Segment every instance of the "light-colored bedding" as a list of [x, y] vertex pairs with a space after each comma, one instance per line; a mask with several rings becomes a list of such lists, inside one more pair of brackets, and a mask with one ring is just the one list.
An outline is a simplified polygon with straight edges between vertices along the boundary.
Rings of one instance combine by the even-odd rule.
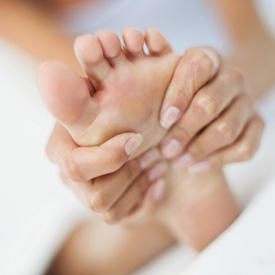
[[[47, 160], [44, 150], [53, 122], [41, 103], [35, 81], [37, 63], [5, 41], [0, 39], [0, 98], [1, 152], [0, 156], [1, 170], [0, 193], [0, 274], [8, 274], [25, 275], [39, 274], [39, 270], [47, 263], [47, 255], [51, 255], [66, 235], [66, 228], [70, 228], [75, 219], [70, 218], [83, 211], [82, 207], [68, 190], [59, 181], [56, 168]], [[275, 148], [274, 144], [275, 136], [275, 99], [274, 90], [260, 105], [260, 109], [266, 121], [266, 129], [262, 146], [259, 152], [254, 160], [244, 164], [233, 165], [225, 170], [232, 188], [245, 211], [235, 223], [200, 255], [183, 246], [177, 246], [166, 252], [136, 274], [181, 274], [275, 274], [275, 238], [272, 234], [275, 230], [275, 176]]]

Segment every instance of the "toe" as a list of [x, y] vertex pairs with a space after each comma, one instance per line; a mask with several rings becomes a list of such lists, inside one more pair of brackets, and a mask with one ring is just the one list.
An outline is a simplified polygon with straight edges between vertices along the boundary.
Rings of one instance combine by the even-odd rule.
[[128, 56], [136, 58], [136, 57], [140, 57], [144, 56], [143, 45], [144, 47], [144, 37], [143, 33], [139, 30], [135, 28], [125, 28], [122, 32], [122, 36], [125, 46], [126, 51]]
[[77, 127], [81, 131], [87, 127], [96, 116], [98, 112], [98, 107], [96, 102], [90, 95], [92, 88], [91, 84], [83, 78], [78, 75], [64, 64], [58, 61], [54, 61], [46, 64], [40, 68], [38, 76], [38, 81], [41, 93], [41, 95], [46, 106], [56, 119], [60, 121], [71, 132], [76, 130]]
[[160, 55], [168, 53], [172, 51], [172, 48], [168, 42], [164, 35], [155, 29], [151, 28], [147, 28], [145, 31], [145, 41], [148, 48], [150, 52], [150, 54], [155, 55]]
[[110, 70], [110, 66], [108, 62], [105, 58], [103, 54], [103, 50], [98, 40], [95, 36], [91, 35], [85, 35], [77, 38], [75, 42], [75, 49], [76, 55], [83, 68], [96, 89], [98, 89], [101, 82], [103, 82], [109, 74]]
[[103, 50], [103, 55], [104, 53], [105, 59], [106, 57], [111, 65], [111, 66], [115, 66], [118, 62], [119, 63], [125, 59], [125, 57], [123, 54], [120, 40], [117, 34], [109, 30], [102, 30], [97, 32], [96, 36]]

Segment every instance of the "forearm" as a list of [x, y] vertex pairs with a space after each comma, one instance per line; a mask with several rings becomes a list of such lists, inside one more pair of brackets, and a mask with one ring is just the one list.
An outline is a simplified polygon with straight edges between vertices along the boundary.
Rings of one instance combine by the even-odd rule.
[[14, 43], [31, 54], [40, 61], [49, 60], [53, 60], [57, 59], [63, 61], [79, 73], [83, 72], [75, 57], [73, 47], [73, 40], [63, 36], [58, 32], [54, 23], [44, 14], [39, 10], [31, 6], [17, 2], [13, 3], [7, 2], [1, 2], [0, 15], [0, 35]]
[[224, 19], [227, 25], [233, 40], [234, 46], [230, 55], [227, 59], [230, 64], [240, 69], [244, 74], [248, 90], [253, 98], [257, 98], [267, 91], [274, 83], [275, 79], [275, 42], [274, 37], [270, 34], [261, 20], [254, 5], [253, 1], [249, 0], [236, 1], [232, 2], [231, 0], [212, 0]]

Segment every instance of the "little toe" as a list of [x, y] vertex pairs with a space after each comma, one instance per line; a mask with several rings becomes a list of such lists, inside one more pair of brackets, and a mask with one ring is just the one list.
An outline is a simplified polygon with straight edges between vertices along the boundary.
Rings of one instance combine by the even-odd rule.
[[122, 33], [122, 37], [124, 42], [127, 55], [128, 56], [133, 58], [142, 57], [145, 55], [143, 50], [144, 42], [144, 36], [142, 32], [139, 29], [131, 27], [132, 28], [127, 28], [123, 29]]
[[76, 129], [81, 130], [81, 131], [89, 125], [95, 118], [98, 112], [98, 106], [95, 100], [90, 95], [93, 91], [92, 85], [83, 78], [78, 75], [71, 69], [61, 62], [53, 61], [46, 64], [40, 68], [38, 76], [38, 81], [41, 93], [41, 95], [46, 106], [55, 118], [61, 122], [74, 136]]
[[172, 48], [165, 37], [162, 33], [153, 28], [147, 28], [145, 31], [145, 41], [147, 46], [149, 50], [151, 55], [160, 55], [168, 53], [172, 51]]
[[97, 32], [96, 36], [102, 47], [104, 56], [108, 59], [109, 63], [113, 66], [114, 66], [124, 60], [125, 60], [125, 55], [124, 57], [123, 53], [120, 40], [117, 34], [109, 30], [101, 30]]
[[109, 74], [110, 70], [110, 66], [108, 62], [104, 57], [103, 50], [98, 40], [95, 36], [91, 35], [85, 35], [77, 38], [75, 42], [75, 49], [76, 55], [80, 63], [87, 74], [90, 80], [96, 89], [99, 89], [100, 83], [104, 81]]

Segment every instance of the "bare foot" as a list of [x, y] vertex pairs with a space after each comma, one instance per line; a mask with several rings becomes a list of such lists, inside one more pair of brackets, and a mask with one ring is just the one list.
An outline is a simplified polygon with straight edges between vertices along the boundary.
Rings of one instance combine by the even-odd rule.
[[[128, 132], [140, 133], [145, 140], [135, 155], [137, 155], [160, 142], [164, 136], [166, 132], [159, 124], [159, 112], [163, 97], [178, 61], [180, 57], [172, 49], [162, 34], [151, 28], [146, 30], [145, 37], [139, 30], [132, 28], [123, 30], [123, 37], [125, 48], [123, 52], [120, 41], [118, 36], [109, 30], [99, 31], [96, 36], [86, 35], [78, 38], [75, 45], [77, 56], [85, 69], [94, 88], [85, 80], [64, 65], [59, 62], [50, 62], [40, 70], [39, 81], [44, 101], [50, 111], [69, 131], [76, 142], [82, 146], [99, 145], [117, 134]], [[144, 39], [151, 54], [147, 55], [143, 52]]]

